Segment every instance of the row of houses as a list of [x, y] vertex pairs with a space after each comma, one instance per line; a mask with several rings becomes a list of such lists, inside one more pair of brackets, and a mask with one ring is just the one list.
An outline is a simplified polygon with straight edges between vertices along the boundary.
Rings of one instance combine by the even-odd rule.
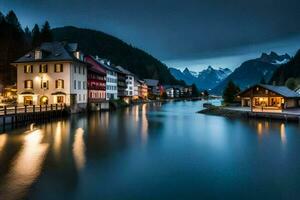
[[96, 108], [102, 103], [110, 100], [123, 99], [126, 101], [142, 99], [147, 99], [149, 95], [158, 96], [162, 94], [163, 90], [158, 80], [148, 79], [141, 80], [134, 74], [120, 66], [115, 66], [108, 61], [97, 56], [85, 55], [79, 50], [77, 43], [68, 43], [52, 42], [50, 43], [43, 43], [40, 47], [36, 48], [12, 63], [17, 69], [17, 101], [18, 105], [37, 105], [60, 104], [65, 104], [68, 106], [75, 106], [79, 108], [86, 108], [88, 104]]

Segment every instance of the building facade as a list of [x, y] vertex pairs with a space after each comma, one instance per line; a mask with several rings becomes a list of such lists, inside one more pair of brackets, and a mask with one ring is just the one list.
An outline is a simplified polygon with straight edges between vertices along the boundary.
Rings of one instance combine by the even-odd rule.
[[106, 98], [106, 69], [99, 65], [95, 58], [91, 56], [85, 56], [85, 62], [88, 63], [88, 72], [87, 76], [88, 88], [88, 102], [91, 104], [95, 104], [95, 106], [99, 103], [103, 102]]
[[246, 107], [251, 107], [252, 112], [253, 111], [272, 110], [281, 110], [298, 107], [300, 106], [300, 95], [284, 86], [277, 86], [269, 85], [259, 84], [251, 87], [241, 92], [237, 97], [241, 102], [241, 106]]
[[117, 72], [118, 72], [116, 68], [112, 66], [111, 65], [109, 61], [104, 59], [101, 59], [97, 57], [95, 58], [98, 63], [102, 67], [106, 69], [106, 100], [114, 100], [118, 99], [118, 77]]
[[19, 105], [47, 105], [54, 104], [79, 105], [83, 107], [86, 106], [87, 100], [87, 67], [83, 60], [83, 55], [78, 49], [76, 44], [65, 44], [57, 42], [50, 43], [44, 43], [39, 47], [31, 51], [11, 64], [17, 67], [17, 93], [18, 97], [17, 101]]
[[146, 83], [144, 83], [146, 82], [142, 80], [138, 80], [138, 95], [140, 99], [144, 99], [144, 100], [148, 99], [148, 87]]
[[145, 82], [148, 87], [148, 95], [157, 96], [161, 95], [161, 87], [158, 80], [152, 79], [144, 79]]

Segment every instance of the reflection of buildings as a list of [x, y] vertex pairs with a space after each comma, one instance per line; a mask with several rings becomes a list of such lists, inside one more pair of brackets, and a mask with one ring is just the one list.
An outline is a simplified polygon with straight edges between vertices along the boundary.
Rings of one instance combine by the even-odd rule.
[[43, 133], [39, 130], [35, 130], [26, 135], [25, 138], [24, 144], [21, 150], [12, 164], [12, 166], [7, 176], [5, 177], [4, 182], [5, 188], [2, 189], [0, 194], [3, 199], [22, 199], [24, 195], [32, 184], [40, 174], [42, 167], [43, 162], [46, 156], [48, 148], [48, 144], [41, 144], [43, 137]]
[[76, 166], [76, 167], [78, 171], [84, 168], [86, 160], [85, 157], [85, 150], [84, 135], [84, 130], [82, 128], [78, 128], [75, 133], [73, 147], [73, 154]]
[[285, 125], [284, 123], [278, 124], [277, 123], [270, 127], [270, 126], [269, 122], [261, 123], [263, 122], [257, 122], [256, 125], [257, 133], [260, 139], [263, 135], [270, 132], [270, 128], [271, 128], [277, 131], [279, 130], [280, 138], [282, 143], [285, 144], [287, 142], [286, 135]]
[[0, 154], [5, 145], [7, 140], [7, 134], [1, 134], [0, 137]]

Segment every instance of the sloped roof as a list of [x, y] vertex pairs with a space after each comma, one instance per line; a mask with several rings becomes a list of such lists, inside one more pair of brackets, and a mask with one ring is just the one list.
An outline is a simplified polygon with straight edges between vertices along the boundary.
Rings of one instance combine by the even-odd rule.
[[148, 86], [157, 86], [159, 82], [158, 80], [152, 79], [144, 79], [144, 80]]
[[292, 90], [291, 90], [285, 86], [277, 86], [271, 85], [259, 84], [259, 86], [263, 87], [278, 94], [288, 98], [291, 98], [300, 97], [300, 95], [294, 91]]
[[[74, 43], [70, 44], [65, 44], [58, 42], [48, 42], [46, 43], [42, 43], [41, 46], [32, 50], [14, 62], [15, 63], [38, 62], [49, 61], [80, 61], [73, 54], [73, 52], [77, 50], [77, 44]], [[35, 50], [41, 50], [43, 53], [42, 59], [40, 59], [36, 60], [34, 56], [35, 56]]]
[[296, 93], [295, 91], [291, 90], [285, 86], [278, 86], [262, 84], [258, 84], [256, 85], [255, 85], [239, 93], [241, 94], [238, 95], [242, 95], [244, 93], [248, 91], [252, 88], [259, 86], [264, 88], [277, 94], [287, 98], [300, 98], [300, 94]]
[[104, 62], [106, 60], [98, 58], [94, 57], [93, 57], [97, 63], [103, 67], [107, 70], [114, 71], [114, 72], [118, 72], [119, 70], [116, 68], [112, 66], [110, 66]]
[[135, 75], [131, 72], [127, 70], [120, 66], [117, 66], [116, 68], [123, 73], [127, 75], [131, 75], [133, 76]]

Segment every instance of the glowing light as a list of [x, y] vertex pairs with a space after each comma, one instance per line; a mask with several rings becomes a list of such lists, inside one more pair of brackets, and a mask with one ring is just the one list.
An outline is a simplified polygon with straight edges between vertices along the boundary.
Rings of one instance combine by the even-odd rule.
[[3, 199], [20, 199], [24, 198], [24, 195], [28, 189], [40, 174], [42, 167], [43, 162], [45, 159], [49, 144], [41, 144], [43, 136], [42, 132], [40, 130], [36, 130], [30, 132], [25, 138], [24, 144], [21, 150], [17, 155], [15, 160], [14, 160], [7, 176], [3, 178], [4, 183], [3, 194]]
[[0, 136], [0, 152], [1, 152], [5, 145], [7, 140], [7, 134], [3, 134], [1, 135]]
[[281, 142], [284, 144], [286, 144], [287, 140], [286, 139], [285, 124], [283, 122], [280, 127], [280, 132]]
[[84, 168], [86, 160], [85, 155], [85, 145], [83, 136], [84, 134], [84, 130], [81, 128], [79, 128], [76, 130], [75, 137], [73, 145], [73, 154], [75, 161], [76, 167], [78, 171], [82, 170]]
[[257, 131], [259, 135], [262, 135], [263, 131], [262, 123], [259, 122], [257, 126]]

